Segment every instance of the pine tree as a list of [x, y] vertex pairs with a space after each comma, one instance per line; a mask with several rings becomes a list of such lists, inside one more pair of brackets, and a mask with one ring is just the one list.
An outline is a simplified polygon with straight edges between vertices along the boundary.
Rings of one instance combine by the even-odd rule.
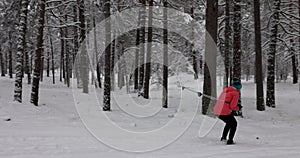
[[5, 65], [3, 56], [2, 52], [2, 48], [0, 44], [0, 60], [1, 72], [1, 76], [5, 76]]
[[139, 66], [140, 64], [139, 71], [139, 91], [141, 92], [142, 88], [143, 90], [144, 79], [145, 75], [144, 77], [145, 65], [144, 67], [145, 61], [145, 47], [146, 29], [146, 2], [145, 0], [141, 0], [141, 5], [142, 5], [140, 9], [140, 25], [141, 29], [140, 34], [140, 45], [139, 62]]
[[266, 110], [265, 109], [264, 103], [263, 84], [262, 65], [262, 56], [261, 37], [261, 33], [260, 14], [260, 0], [254, 0], [254, 10], [255, 28], [255, 43], [256, 61], [256, 77], [255, 75], [256, 83], [256, 96], [257, 102], [256, 100], [257, 110], [262, 111]]
[[163, 2], [164, 9], [163, 7], [163, 23], [164, 27], [163, 34], [163, 69], [163, 101], [162, 105], [164, 108], [168, 108], [168, 64], [169, 66], [168, 61], [168, 2], [169, 1], [165, 0]]
[[86, 50], [86, 46], [84, 42], [86, 37], [86, 26], [85, 21], [86, 23], [85, 16], [85, 7], [84, 0], [77, 0], [77, 3], [79, 7], [79, 19], [80, 25], [79, 23], [80, 29], [80, 33], [79, 42], [81, 45], [80, 64], [80, 78], [78, 78], [78, 80], [81, 79], [82, 83], [83, 91], [83, 93], [88, 93], [89, 91], [88, 87], [89, 77], [88, 69], [89, 69], [88, 59], [88, 55]]
[[105, 72], [104, 78], [105, 76], [104, 83], [104, 88], [103, 107], [103, 111], [110, 111], [111, 109], [110, 105], [111, 105], [111, 67], [110, 69], [111, 61], [111, 47], [110, 43], [111, 39], [111, 32], [110, 15], [110, 6], [111, 8], [110, 0], [105, 0], [104, 3], [104, 15], [106, 20], [105, 23], [105, 45], [107, 46], [105, 50]]
[[17, 56], [16, 70], [16, 74], [14, 96], [14, 100], [20, 102], [22, 102], [22, 88], [23, 70], [23, 66], [24, 54], [26, 43], [25, 36], [26, 38], [27, 24], [27, 17], [29, 0], [21, 0], [21, 12], [19, 21], [18, 32], [17, 49]]
[[34, 68], [33, 80], [32, 85], [31, 97], [31, 101], [30, 102], [34, 104], [36, 106], [38, 106], [39, 94], [39, 83], [41, 70], [41, 66], [42, 62], [41, 59], [43, 52], [43, 44], [44, 40], [43, 39], [44, 31], [45, 13], [45, 6], [46, 0], [40, 0], [39, 3], [39, 7], [38, 5], [39, 11], [38, 27], [37, 42], [36, 49], [35, 53], [36, 53], [35, 57]]
[[279, 18], [280, 6], [281, 0], [274, 0], [273, 6], [273, 10], [274, 12], [271, 18], [271, 31], [269, 48], [268, 53], [268, 67], [267, 86], [267, 92], [266, 105], [270, 107], [274, 107], [275, 109], [275, 63], [276, 49], [278, 32]]
[[[206, 26], [207, 34], [206, 32], [205, 53], [204, 74], [203, 92], [204, 94], [209, 96], [216, 97], [216, 59], [217, 49], [216, 45], [217, 41], [218, 17], [218, 0], [207, 0], [206, 17]], [[207, 97], [203, 97], [202, 100], [202, 114], [206, 115], [207, 114], [211, 115], [212, 109], [209, 109], [210, 105], [212, 104], [211, 99]]]
[[225, 73], [223, 86], [224, 88], [228, 86], [229, 85], [228, 80], [230, 77], [230, 58], [229, 58], [231, 53], [230, 48], [230, 38], [231, 34], [230, 19], [230, 0], [225, 0], [225, 46], [224, 57]]
[[140, 17], [141, 15], [139, 10], [138, 17], [138, 24], [137, 28], [138, 26], [136, 33], [136, 44], [135, 59], [135, 63], [134, 78], [134, 89], [137, 90], [139, 89], [139, 53], [140, 49], [139, 51], [140, 43], [140, 30], [142, 30], [138, 27], [140, 27], [140, 23], [141, 19]]
[[148, 38], [146, 60], [145, 80], [144, 85], [144, 93], [143, 95], [145, 99], [149, 99], [149, 88], [150, 84], [151, 70], [151, 62], [152, 46], [153, 30], [152, 26], [153, 16], [153, 0], [149, 0], [149, 10], [148, 27]]

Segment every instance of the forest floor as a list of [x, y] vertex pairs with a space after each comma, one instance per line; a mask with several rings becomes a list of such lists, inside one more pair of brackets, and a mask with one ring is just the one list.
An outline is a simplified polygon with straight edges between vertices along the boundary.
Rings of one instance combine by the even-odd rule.
[[[255, 85], [252, 81], [247, 82], [243, 82], [242, 101], [244, 108], [244, 118], [237, 117], [238, 123], [238, 130], [235, 138], [236, 144], [229, 146], [219, 141], [224, 123], [218, 120], [214, 126], [209, 130], [206, 136], [199, 138], [199, 129], [204, 118], [201, 114], [201, 110], [197, 110], [192, 122], [187, 131], [173, 143], [170, 144], [165, 147], [155, 151], [143, 153], [134, 153], [117, 150], [111, 148], [97, 140], [87, 129], [81, 119], [76, 109], [76, 104], [80, 104], [80, 98], [76, 95], [79, 90], [65, 87], [61, 82], [52, 86], [50, 78], [45, 78], [45, 80], [40, 86], [40, 98], [39, 107], [36, 107], [29, 103], [31, 86], [24, 83], [23, 100], [23, 104], [13, 102], [13, 98], [14, 80], [6, 78], [0, 78], [0, 157], [7, 158], [73, 158], [120, 157], [124, 158], [139, 157], [173, 157], [185, 157], [189, 158], [193, 157], [226, 158], [253, 158], [262, 157], [266, 158], [299, 157], [300, 153], [300, 93], [298, 89], [298, 85], [293, 85], [289, 82], [285, 83], [278, 83], [276, 86], [276, 108], [268, 108], [263, 112], [256, 111], [255, 102]], [[146, 131], [156, 129], [163, 126], [176, 116], [177, 109], [181, 98], [185, 98], [191, 102], [196, 102], [200, 100], [198, 96], [188, 91], [182, 91], [178, 85], [177, 78], [170, 78], [170, 108], [167, 110], [161, 110], [154, 116], [148, 118], [150, 119], [139, 119], [128, 116], [123, 112], [131, 109], [131, 105], [124, 90], [117, 90], [113, 93], [112, 112], [106, 113], [109, 117], [111, 121], [117, 124], [124, 129], [138, 131]], [[147, 108], [154, 111], [157, 109], [152, 107], [159, 107], [161, 100], [161, 90], [152, 85], [151, 90], [152, 102], [148, 102], [137, 97], [136, 94], [132, 94], [133, 100], [139, 104], [152, 105]], [[180, 82], [184, 85], [194, 87], [198, 83], [183, 75]], [[180, 112], [193, 115], [195, 111], [189, 110], [189, 106], [186, 102], [182, 101], [183, 107]], [[89, 96], [95, 98], [95, 94], [100, 96], [101, 92], [98, 90], [94, 91], [91, 87]], [[126, 138], [118, 140], [130, 146], [130, 142]], [[185, 126], [189, 122], [179, 122], [178, 127], [181, 125]], [[118, 104], [124, 104], [124, 106], [115, 106]], [[102, 114], [100, 106], [98, 112]], [[100, 128], [102, 123], [100, 120], [99, 126]], [[97, 100], [101, 102], [101, 97]], [[92, 104], [90, 100], [87, 104]]]

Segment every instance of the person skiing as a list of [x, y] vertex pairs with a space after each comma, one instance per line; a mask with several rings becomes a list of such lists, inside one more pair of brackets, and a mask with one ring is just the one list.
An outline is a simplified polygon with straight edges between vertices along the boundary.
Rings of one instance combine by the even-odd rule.
[[[240, 79], [235, 78], [234, 77], [232, 86], [225, 88], [219, 97], [214, 107], [214, 114], [218, 116], [222, 121], [226, 123], [225, 128], [224, 126], [222, 137], [221, 136], [221, 141], [227, 141], [228, 146], [229, 145], [234, 143], [233, 139], [236, 131], [237, 126], [237, 122], [234, 116], [240, 109], [241, 106], [238, 106], [240, 95], [239, 91], [242, 87], [242, 85]], [[228, 132], [229, 134], [229, 139], [227, 140], [227, 138]]]

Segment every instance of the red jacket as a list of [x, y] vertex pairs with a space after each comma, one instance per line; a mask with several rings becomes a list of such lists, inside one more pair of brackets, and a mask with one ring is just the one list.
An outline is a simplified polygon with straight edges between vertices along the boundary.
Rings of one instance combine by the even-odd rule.
[[215, 105], [214, 110], [214, 114], [217, 115], [230, 115], [233, 110], [239, 110], [239, 107], [237, 106], [240, 95], [238, 91], [234, 88], [231, 86], [226, 88], [225, 88], [219, 97], [217, 103]]

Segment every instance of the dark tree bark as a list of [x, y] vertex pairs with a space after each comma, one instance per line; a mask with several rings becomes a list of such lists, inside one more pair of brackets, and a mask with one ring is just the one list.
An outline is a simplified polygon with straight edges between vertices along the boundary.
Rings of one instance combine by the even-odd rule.
[[50, 51], [47, 51], [47, 60], [46, 73], [47, 77], [50, 77]]
[[141, 14], [139, 11], [138, 20], [138, 26], [136, 34], [136, 45], [135, 60], [134, 75], [134, 89], [137, 90], [139, 89], [139, 53], [140, 49], [139, 51], [140, 45], [140, 30], [142, 30], [138, 27], [140, 27], [141, 15], [139, 14]]
[[51, 58], [51, 63], [52, 69], [51, 67], [52, 73], [52, 80], [54, 85], [55, 83], [55, 62], [54, 55], [54, 51], [52, 37], [50, 34], [50, 38], [49, 41], [50, 39], [50, 44]]
[[40, 81], [43, 82], [43, 78], [44, 68], [44, 55], [42, 52], [41, 61], [41, 65], [40, 72], [41, 70], [40, 75]]
[[115, 60], [116, 52], [115, 50], [116, 44], [115, 31], [113, 34], [114, 39], [111, 45], [111, 91], [114, 91], [115, 87], [115, 74], [114, 69], [115, 71], [114, 67], [115, 69]]
[[164, 43], [163, 50], [163, 95], [162, 104], [163, 108], [168, 108], [168, 64], [169, 66], [168, 61], [168, 14], [167, 10], [168, 12], [167, 6], [168, 8], [168, 2], [169, 1], [165, 0], [163, 2], [164, 9], [163, 10], [163, 23], [164, 27], [163, 34], [163, 45]]
[[269, 48], [268, 53], [268, 67], [267, 86], [267, 93], [266, 104], [268, 107], [272, 107], [275, 108], [275, 60], [277, 43], [278, 29], [279, 18], [280, 6], [281, 0], [274, 0], [273, 6], [273, 10], [274, 12], [271, 18], [271, 31]]
[[148, 27], [148, 41], [147, 46], [146, 63], [145, 79], [144, 88], [144, 95], [143, 95], [145, 99], [149, 99], [149, 90], [151, 74], [151, 62], [152, 46], [153, 30], [152, 26], [153, 20], [153, 0], [149, 0], [149, 10]]
[[262, 62], [262, 55], [261, 36], [261, 32], [260, 13], [260, 0], [254, 0], [254, 10], [255, 28], [255, 43], [256, 61], [256, 72], [255, 76], [256, 82], [256, 99], [257, 110], [262, 111], [266, 110], [265, 109], [264, 100], [263, 85], [263, 81]]
[[27, 17], [29, 0], [21, 0], [21, 13], [19, 19], [18, 35], [17, 44], [17, 54], [16, 59], [17, 57], [16, 70], [15, 88], [14, 93], [14, 100], [20, 102], [21, 104], [22, 100], [22, 90], [23, 72], [24, 53], [26, 45], [27, 20]]
[[[293, 80], [293, 84], [297, 84], [298, 82], [297, 64], [296, 61], [297, 63], [296, 59], [297, 61], [296, 56], [295, 45], [293, 37], [292, 39], [291, 37], [290, 42], [291, 47], [290, 50], [292, 62], [292, 68]], [[293, 12], [293, 4], [292, 6], [293, 1], [291, 0], [290, 1], [289, 12], [292, 16]], [[290, 28], [291, 32], [293, 32], [292, 27]]]
[[12, 43], [12, 39], [11, 34], [13, 33], [9, 32], [9, 41], [8, 56], [8, 67], [9, 71], [8, 71], [10, 79], [11, 78], [13, 78], [13, 66], [12, 63], [13, 65], [12, 52], [12, 46], [13, 48]]
[[[199, 73], [198, 68], [198, 56], [197, 58], [198, 54], [197, 51], [195, 51], [194, 37], [192, 33], [192, 41], [191, 45], [192, 59], [192, 64], [194, 72], [194, 78], [196, 81], [199, 77], [198, 76], [198, 71]], [[193, 20], [195, 18], [194, 11], [194, 5], [191, 9], [191, 16]]]
[[24, 71], [27, 75], [27, 83], [30, 84], [31, 84], [31, 69], [29, 65], [30, 63], [29, 55], [28, 51], [25, 51], [24, 58], [25, 56], [25, 60], [24, 63], [25, 63], [24, 67]]
[[[64, 32], [63, 28], [60, 28], [60, 35], [61, 49], [59, 50], [61, 50], [60, 54], [61, 52], [60, 61], [60, 82], [64, 81], [62, 79], [65, 77], [64, 72], [65, 72], [64, 69], [64, 61], [65, 47]], [[63, 25], [62, 23], [61, 21], [61, 25]]]
[[[204, 94], [209, 96], [216, 97], [216, 59], [217, 49], [216, 45], [217, 41], [218, 17], [218, 0], [207, 0], [206, 17], [206, 29], [207, 31], [206, 36], [206, 40], [205, 45], [206, 43], [205, 53], [204, 74], [203, 92]], [[207, 115], [205, 114], [211, 115], [212, 113], [212, 107], [214, 107], [209, 105], [215, 104], [211, 102], [211, 98], [206, 97], [202, 97], [202, 114]]]
[[223, 85], [225, 89], [226, 86], [227, 88], [229, 84], [228, 81], [230, 77], [230, 54], [231, 56], [230, 49], [230, 38], [231, 34], [230, 19], [230, 0], [226, 0], [225, 3], [225, 45], [224, 56], [225, 74]]
[[144, 80], [144, 73], [145, 65], [144, 67], [145, 61], [145, 46], [146, 28], [146, 2], [145, 0], [141, 0], [142, 5], [140, 11], [140, 24], [141, 28], [140, 33], [140, 46], [139, 63], [140, 67], [139, 68], [139, 91], [140, 93], [143, 88]]
[[[71, 72], [70, 59], [70, 49], [68, 40], [65, 40], [65, 82], [67, 85], [67, 87], [70, 87], [70, 76]], [[66, 39], [68, 39], [68, 30], [67, 26], [64, 30], [64, 34], [65, 32], [64, 37]], [[65, 23], [69, 22], [68, 21], [68, 17], [69, 16], [65, 15]]]
[[85, 20], [85, 15], [84, 11], [85, 7], [84, 0], [77, 0], [77, 1], [79, 8], [79, 13], [80, 31], [80, 38], [79, 43], [83, 46], [81, 47], [80, 62], [80, 77], [82, 81], [83, 91], [83, 93], [88, 93], [89, 91], [88, 87], [89, 77], [88, 71], [89, 67], [88, 61], [88, 57], [86, 49], [84, 42], [86, 36], [86, 32], [85, 27], [86, 27]]
[[39, 3], [39, 7], [38, 5], [39, 11], [38, 29], [37, 40], [36, 53], [34, 65], [34, 70], [33, 79], [31, 96], [31, 100], [30, 102], [34, 104], [36, 106], [38, 106], [39, 94], [39, 84], [41, 68], [41, 59], [43, 52], [43, 41], [44, 43], [43, 37], [45, 17], [45, 1], [47, 0], [40, 0]]
[[233, 48], [233, 69], [233, 77], [236, 78], [241, 79], [241, 42], [241, 5], [240, 7], [241, 0], [235, 0], [234, 3], [234, 21], [233, 25], [234, 31]]
[[1, 45], [0, 46], [0, 58], [1, 72], [1, 76], [5, 76], [5, 69], [4, 58], [3, 57]]
[[106, 21], [105, 24], [105, 39], [106, 37], [105, 43], [107, 47], [106, 46], [105, 53], [105, 71], [104, 88], [103, 107], [103, 111], [110, 111], [111, 109], [110, 105], [111, 99], [111, 67], [110, 69], [111, 63], [111, 47], [110, 43], [111, 39], [111, 26], [109, 16], [110, 18], [110, 9], [111, 3], [110, 5], [110, 0], [105, 0], [104, 3], [104, 13]]

